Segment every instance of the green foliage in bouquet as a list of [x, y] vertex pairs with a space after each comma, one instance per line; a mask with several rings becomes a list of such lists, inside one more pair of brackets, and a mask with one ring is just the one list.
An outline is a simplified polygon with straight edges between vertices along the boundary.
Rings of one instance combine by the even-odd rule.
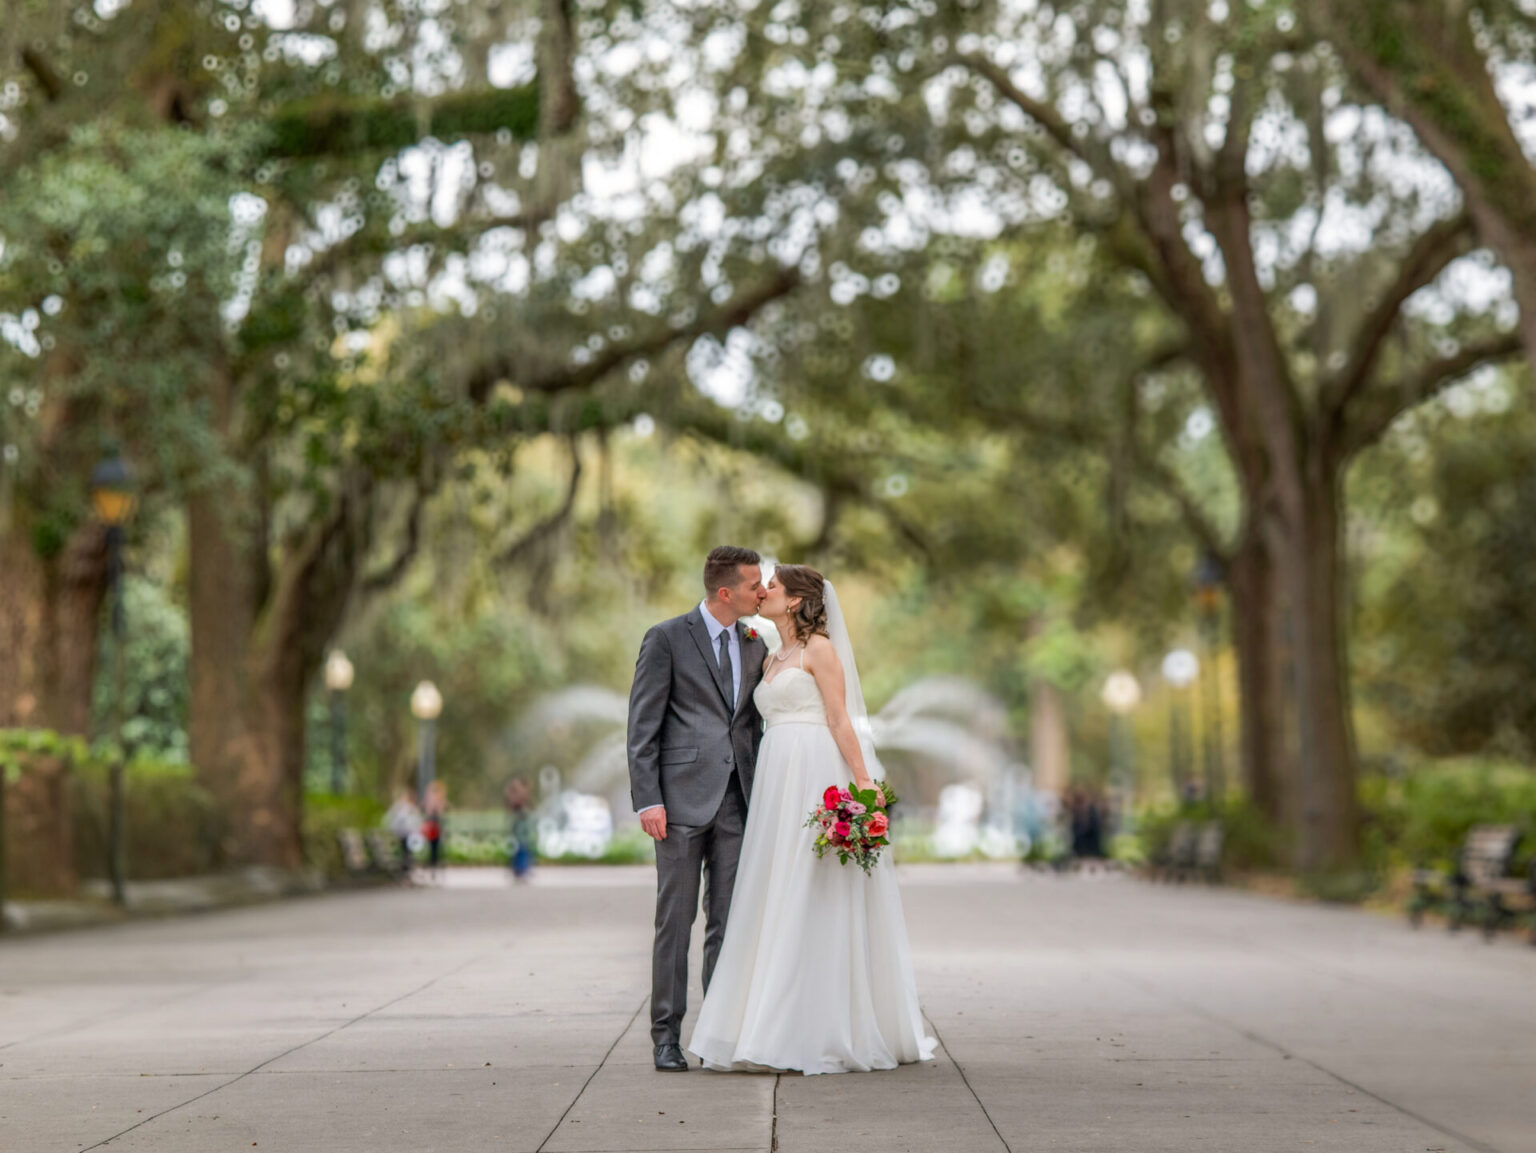
[[[884, 782], [875, 781], [869, 789], [860, 789], [852, 781], [846, 789], [828, 788], [820, 805], [810, 813], [804, 826], [820, 830], [812, 848], [819, 859], [829, 850], [836, 851], [840, 863], [845, 865], [853, 860], [867, 874], [878, 861], [880, 851], [889, 845], [889, 810], [896, 800], [895, 791]], [[883, 795], [884, 805], [876, 804]]]

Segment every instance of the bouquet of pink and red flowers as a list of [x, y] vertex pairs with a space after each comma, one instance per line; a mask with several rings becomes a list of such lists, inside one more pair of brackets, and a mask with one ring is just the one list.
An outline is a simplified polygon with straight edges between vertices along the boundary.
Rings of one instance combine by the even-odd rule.
[[818, 859], [830, 850], [836, 850], [840, 864], [857, 863], [867, 874], [878, 861], [881, 850], [889, 845], [889, 811], [896, 801], [894, 790], [885, 782], [876, 782], [870, 789], [860, 789], [851, 783], [849, 788], [828, 787], [819, 806], [811, 812], [804, 826], [820, 829], [813, 847]]

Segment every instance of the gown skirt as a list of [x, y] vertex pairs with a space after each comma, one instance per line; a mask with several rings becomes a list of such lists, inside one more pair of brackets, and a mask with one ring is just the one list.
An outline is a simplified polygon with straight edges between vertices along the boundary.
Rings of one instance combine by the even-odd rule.
[[760, 748], [735, 886], [721, 951], [687, 1048], [709, 1069], [829, 1073], [891, 1069], [899, 1064], [931, 1059], [937, 1043], [925, 1034], [897, 882], [887, 853], [867, 876], [853, 863], [842, 865], [832, 851], [819, 860], [812, 849], [818, 830], [803, 825], [829, 785], [848, 786], [851, 775], [824, 721], [770, 722]]

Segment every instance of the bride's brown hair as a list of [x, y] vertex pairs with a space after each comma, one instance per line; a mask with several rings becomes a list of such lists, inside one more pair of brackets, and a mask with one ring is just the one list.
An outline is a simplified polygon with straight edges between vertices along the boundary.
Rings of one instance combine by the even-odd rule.
[[813, 635], [827, 636], [827, 614], [824, 596], [824, 576], [809, 566], [786, 564], [777, 566], [773, 572], [773, 577], [784, 589], [788, 598], [800, 597], [800, 604], [790, 612], [790, 619], [798, 641], [806, 641]]

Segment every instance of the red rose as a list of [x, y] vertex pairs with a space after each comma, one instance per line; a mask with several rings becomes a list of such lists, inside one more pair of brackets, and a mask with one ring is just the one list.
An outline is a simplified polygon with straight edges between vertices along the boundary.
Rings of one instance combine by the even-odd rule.
[[823, 804], [826, 808], [831, 809], [837, 808], [841, 800], [840, 790], [835, 786], [829, 786], [825, 792], [823, 798]]
[[835, 835], [841, 839], [847, 839], [851, 831], [851, 825], [846, 821], [840, 821], [835, 825], [834, 830]]
[[888, 831], [888, 819], [886, 814], [882, 812], [876, 812], [867, 823], [867, 830], [870, 835], [877, 837], [883, 836]]

